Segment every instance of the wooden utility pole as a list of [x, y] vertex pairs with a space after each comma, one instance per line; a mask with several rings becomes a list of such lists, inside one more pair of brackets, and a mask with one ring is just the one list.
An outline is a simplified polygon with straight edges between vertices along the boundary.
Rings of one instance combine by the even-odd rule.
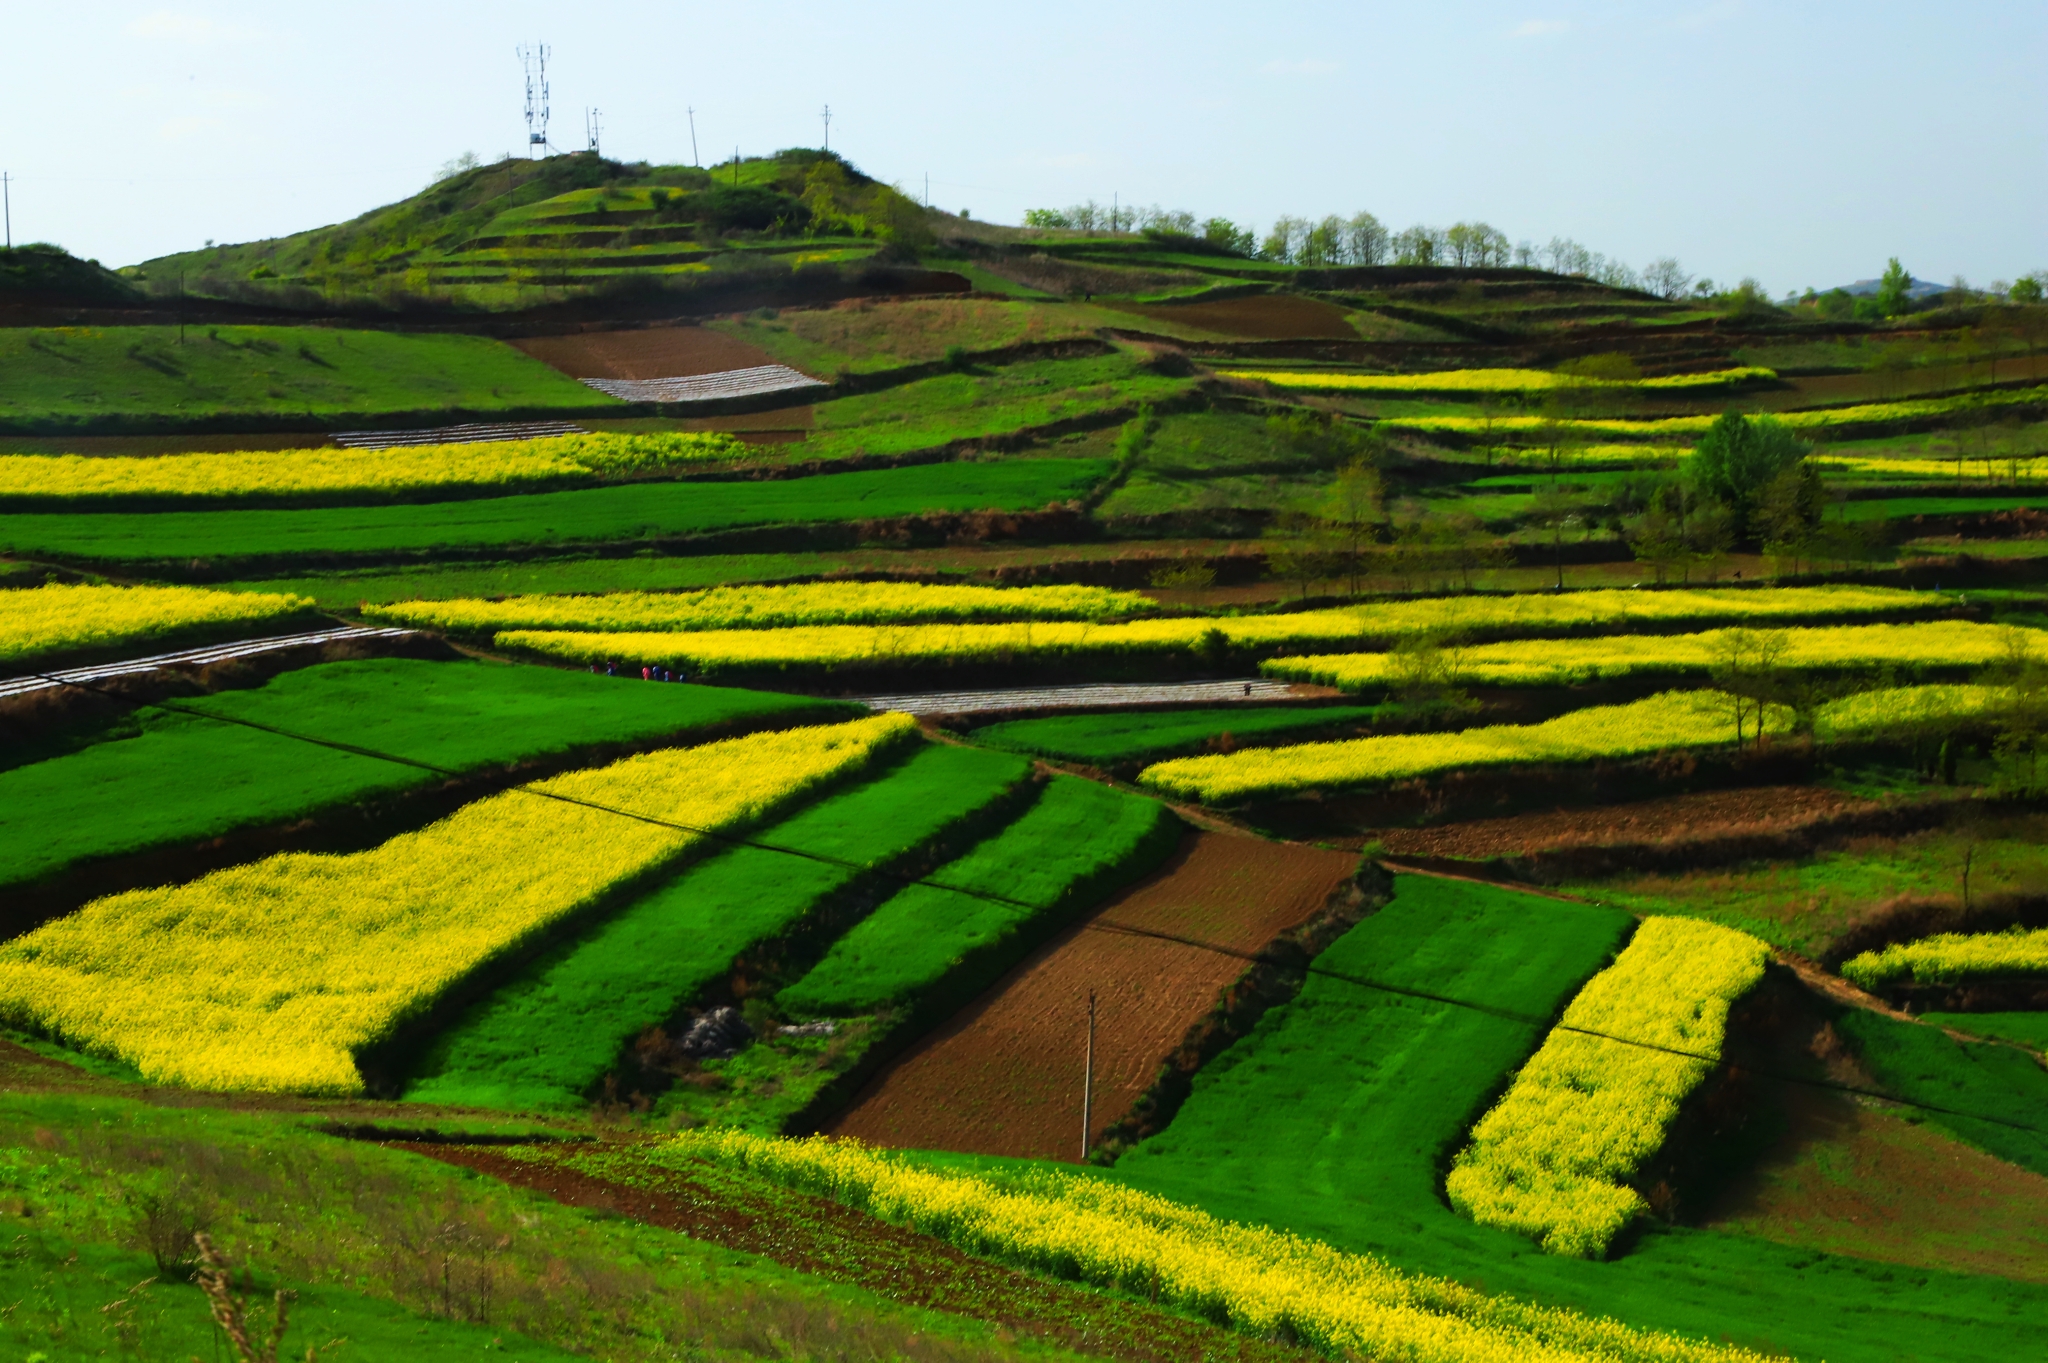
[[1087, 1035], [1084, 1059], [1083, 1126], [1080, 1159], [1085, 1162], [1089, 1152], [1092, 1127], [1092, 1077], [1096, 1019], [1096, 992], [1091, 989], [1088, 995]]

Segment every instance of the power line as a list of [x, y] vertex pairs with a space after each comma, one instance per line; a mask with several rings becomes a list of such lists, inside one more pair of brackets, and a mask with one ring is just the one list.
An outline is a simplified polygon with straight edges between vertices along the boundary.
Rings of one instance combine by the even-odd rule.
[[[1309, 963], [1299, 963], [1160, 930], [1110, 922], [1084, 923], [1084, 930], [1160, 940], [1249, 962], [1331, 979], [1378, 992], [1476, 1012], [1538, 1028], [1560, 1030], [1705, 1063], [1712, 1068], [1736, 1069], [1786, 1083], [1875, 1099], [1923, 1111], [1976, 1120], [2036, 1134], [2048, 1134], [2043, 1128], [1830, 1080], [1787, 1074], [1644, 1040], [1576, 1026], [1492, 1004], [1382, 982]], [[884, 868], [643, 813], [522, 783], [507, 788], [507, 793], [521, 793], [707, 838], [724, 844], [792, 856], [914, 886], [944, 890], [982, 901], [1036, 913], [1043, 905], [933, 879], [892, 874]], [[463, 771], [377, 749], [303, 733], [241, 717], [185, 707], [164, 701], [137, 701], [86, 682], [33, 673], [58, 686], [75, 687], [122, 703], [236, 725], [303, 743], [451, 777], [467, 775]]]

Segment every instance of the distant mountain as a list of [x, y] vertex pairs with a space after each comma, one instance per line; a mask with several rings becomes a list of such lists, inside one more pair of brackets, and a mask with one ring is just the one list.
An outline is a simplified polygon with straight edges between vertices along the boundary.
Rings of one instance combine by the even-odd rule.
[[[1908, 299], [1915, 301], [1948, 292], [1950, 286], [1909, 276]], [[1854, 297], [1876, 296], [1882, 282], [1877, 279], [1866, 279], [1836, 288]], [[1824, 294], [1834, 290], [1821, 290]]]

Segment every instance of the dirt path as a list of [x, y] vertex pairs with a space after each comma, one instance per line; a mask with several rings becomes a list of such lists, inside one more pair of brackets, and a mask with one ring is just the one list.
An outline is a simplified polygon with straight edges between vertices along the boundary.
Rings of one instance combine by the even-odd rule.
[[1081, 1153], [1081, 1082], [1088, 990], [1098, 994], [1092, 1138], [1122, 1116], [1153, 1081], [1159, 1065], [1246, 966], [1233, 956], [1113, 931], [1116, 925], [1168, 932], [1250, 952], [1313, 915], [1357, 865], [1355, 855], [1216, 832], [1192, 833], [1169, 865], [1042, 948], [872, 1081], [828, 1130], [884, 1145], [1073, 1160]]
[[1373, 834], [1392, 855], [1483, 859], [1524, 855], [1559, 847], [1675, 842], [1740, 833], [1785, 833], [1806, 825], [1875, 807], [1871, 802], [1820, 787], [1790, 786], [1704, 792], [1636, 803], [1538, 813], [1420, 828], [1378, 830]]
[[716, 373], [777, 363], [775, 358], [759, 348], [708, 328], [684, 326], [514, 339], [509, 344], [574, 378], [642, 380]]
[[1201, 1358], [1256, 1363], [1307, 1363], [1308, 1351], [1260, 1340], [1135, 1302], [1037, 1276], [965, 1254], [942, 1241], [880, 1221], [826, 1199], [794, 1193], [749, 1197], [733, 1186], [716, 1187], [654, 1164], [632, 1164], [630, 1181], [617, 1181], [558, 1162], [536, 1162], [480, 1147], [394, 1143], [405, 1149], [545, 1194], [567, 1205], [598, 1209], [748, 1253], [759, 1254], [800, 1271], [864, 1287], [899, 1302], [988, 1319], [1075, 1352], [1145, 1363]]

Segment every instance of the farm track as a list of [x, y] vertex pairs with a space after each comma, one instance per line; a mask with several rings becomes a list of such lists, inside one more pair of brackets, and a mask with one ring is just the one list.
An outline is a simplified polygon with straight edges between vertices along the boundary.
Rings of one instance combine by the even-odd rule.
[[881, 695], [851, 698], [875, 711], [898, 711], [921, 716], [931, 716], [1212, 704], [1223, 702], [1261, 702], [1326, 698], [1340, 694], [1331, 688], [1254, 679], [1238, 679], [1209, 682], [1163, 683], [1126, 683], [975, 691]]
[[1115, 930], [1120, 927], [1188, 936], [1236, 951], [1256, 951], [1315, 914], [1355, 868], [1356, 858], [1346, 853], [1205, 831], [1191, 834], [1168, 866], [1063, 932], [878, 1075], [826, 1130], [884, 1145], [1071, 1160], [1080, 1153], [1081, 1083], [1087, 993], [1098, 995], [1092, 1140], [1120, 1118], [1154, 1081], [1159, 1067], [1246, 967], [1239, 957]]
[[755, 346], [708, 328], [693, 326], [668, 326], [518, 338], [507, 343], [575, 379], [644, 380], [708, 374], [775, 363], [775, 357]]
[[306, 647], [358, 640], [408, 637], [418, 632], [406, 628], [360, 626], [249, 640], [156, 655], [116, 663], [54, 671], [47, 674], [0, 681], [0, 700], [75, 683], [90, 683], [181, 667], [202, 667], [219, 662]]
[[565, 1204], [596, 1209], [774, 1260], [792, 1268], [865, 1288], [906, 1304], [993, 1320], [1077, 1352], [1141, 1363], [1177, 1363], [1184, 1359], [1301, 1361], [1319, 1357], [1305, 1350], [1251, 1338], [1138, 1303], [1035, 1276], [966, 1254], [935, 1238], [900, 1228], [822, 1198], [780, 1191], [755, 1203], [667, 1168], [640, 1166], [631, 1185], [555, 1162], [533, 1162], [478, 1146], [393, 1142], [394, 1146], [538, 1192]]

